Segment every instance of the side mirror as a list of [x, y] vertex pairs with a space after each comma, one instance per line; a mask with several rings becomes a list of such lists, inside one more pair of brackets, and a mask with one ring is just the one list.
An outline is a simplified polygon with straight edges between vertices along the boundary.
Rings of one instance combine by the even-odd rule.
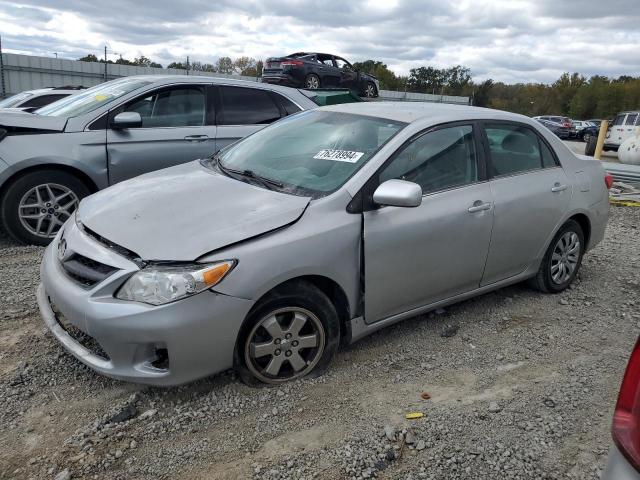
[[111, 128], [115, 129], [119, 129], [136, 128], [142, 126], [142, 120], [141, 115], [137, 112], [121, 112], [114, 117], [111, 122]]
[[384, 182], [376, 189], [373, 195], [374, 202], [380, 205], [384, 205], [400, 207], [416, 207], [422, 204], [422, 189], [418, 184], [402, 180], [393, 179]]

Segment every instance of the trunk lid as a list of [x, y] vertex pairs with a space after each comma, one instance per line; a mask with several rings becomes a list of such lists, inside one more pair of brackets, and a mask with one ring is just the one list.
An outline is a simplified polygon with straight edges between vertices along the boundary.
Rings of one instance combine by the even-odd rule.
[[309, 202], [309, 198], [272, 191], [231, 178], [203, 166], [197, 161], [142, 175], [115, 185], [84, 199], [79, 208], [79, 220], [89, 229], [108, 240], [135, 253], [145, 260], [192, 261], [207, 253], [293, 223], [302, 215]]

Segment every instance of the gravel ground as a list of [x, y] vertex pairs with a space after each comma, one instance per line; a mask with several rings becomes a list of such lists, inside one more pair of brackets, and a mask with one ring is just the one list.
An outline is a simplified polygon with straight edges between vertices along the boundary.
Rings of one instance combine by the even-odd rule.
[[[157, 389], [113, 381], [98, 376], [65, 353], [46, 330], [38, 316], [34, 297], [41, 248], [16, 246], [0, 237], [0, 289], [3, 293], [0, 315], [0, 479], [28, 478], [259, 479], [344, 479], [367, 478], [396, 479], [597, 479], [610, 445], [610, 422], [621, 376], [640, 326], [640, 209], [613, 208], [605, 242], [585, 257], [580, 275], [570, 290], [560, 295], [542, 295], [519, 284], [394, 326], [340, 351], [327, 373], [319, 378], [301, 380], [281, 387], [256, 389], [242, 385], [231, 371], [181, 388]], [[405, 413], [420, 412], [424, 417], [407, 421]]]

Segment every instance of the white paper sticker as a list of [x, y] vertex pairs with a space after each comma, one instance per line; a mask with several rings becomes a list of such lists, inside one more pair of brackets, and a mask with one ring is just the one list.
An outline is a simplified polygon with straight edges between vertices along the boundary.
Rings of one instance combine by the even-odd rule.
[[313, 158], [316, 159], [329, 160], [345, 162], [351, 163], [355, 163], [365, 154], [363, 152], [340, 150], [328, 149], [324, 149], [317, 153]]

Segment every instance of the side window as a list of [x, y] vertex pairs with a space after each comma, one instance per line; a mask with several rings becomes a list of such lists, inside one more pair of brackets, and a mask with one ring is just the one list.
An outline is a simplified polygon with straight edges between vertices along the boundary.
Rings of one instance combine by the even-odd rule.
[[337, 57], [335, 57], [335, 61], [338, 68], [343, 69], [349, 70], [353, 70], [353, 69], [349, 63], [342, 59]]
[[287, 98], [279, 94], [273, 93], [274, 96], [284, 109], [287, 115], [290, 115], [297, 112], [302, 109]]
[[319, 62], [327, 66], [334, 67], [334, 65], [332, 57], [323, 55], [318, 55], [318, 57], [317, 57]]
[[557, 164], [555, 158], [549, 147], [543, 141], [539, 139], [539, 143], [542, 157], [543, 168], [557, 167]]
[[41, 107], [49, 104], [60, 99], [67, 97], [69, 95], [63, 94], [54, 94], [50, 95], [44, 95], [36, 97], [25, 102], [20, 107]]
[[425, 194], [472, 183], [478, 180], [477, 159], [473, 138], [473, 127], [469, 125], [464, 125], [444, 128], [424, 134], [404, 147], [381, 173], [380, 178], [381, 183], [390, 179], [400, 179], [414, 182], [420, 185]]
[[615, 126], [623, 125], [626, 114], [620, 114], [615, 117], [613, 124]]
[[625, 124], [627, 126], [631, 126], [635, 125], [638, 115], [637, 113], [632, 113], [634, 114], [628, 114], [626, 119]]
[[218, 123], [222, 125], [244, 125], [267, 124], [271, 123], [281, 117], [280, 111], [267, 90], [252, 88], [223, 86], [219, 89], [221, 100], [222, 111]]
[[491, 172], [493, 176], [504, 176], [532, 170], [541, 169], [542, 165], [540, 145], [537, 135], [529, 128], [514, 124], [497, 124], [485, 123], [485, 131], [488, 139], [491, 161]]
[[205, 119], [205, 96], [202, 88], [197, 86], [182, 86], [153, 92], [144, 97], [136, 99], [126, 105], [123, 111], [138, 112], [142, 118], [142, 128], [198, 126], [204, 125]]

